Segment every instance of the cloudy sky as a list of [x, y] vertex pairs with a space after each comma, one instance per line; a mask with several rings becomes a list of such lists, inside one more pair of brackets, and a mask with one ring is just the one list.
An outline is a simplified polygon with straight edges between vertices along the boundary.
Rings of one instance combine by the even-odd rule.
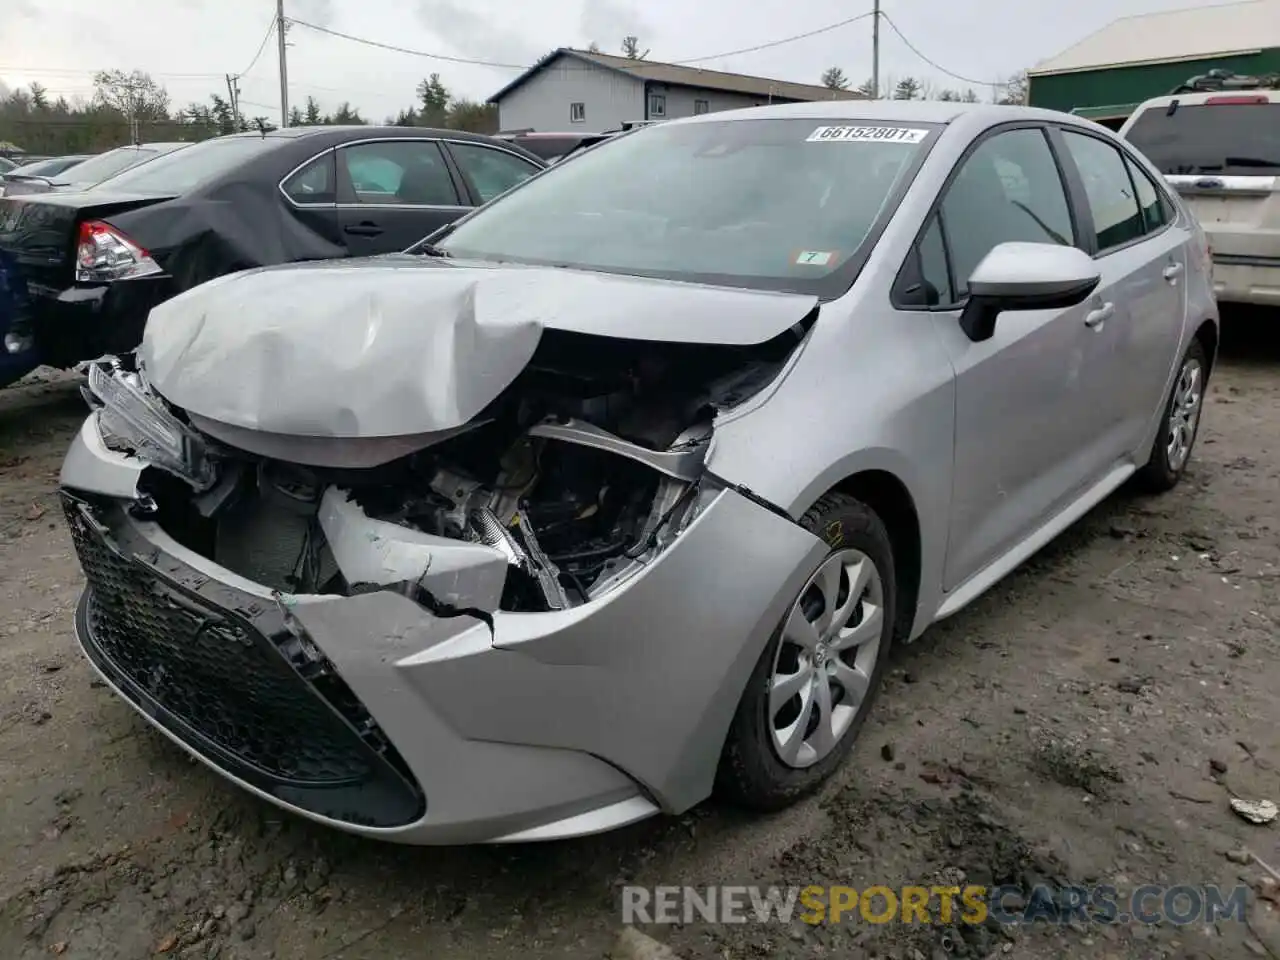
[[[286, 0], [286, 15], [336, 31], [421, 52], [514, 65], [527, 64], [557, 46], [584, 46], [595, 40], [605, 52], [616, 51], [623, 35], [636, 34], [655, 60], [700, 60], [699, 66], [815, 83], [824, 67], [839, 65], [856, 84], [871, 74], [870, 19], [767, 50], [724, 57], [715, 55], [816, 29], [871, 9], [872, 0], [750, 0], [330, 0]], [[35, 81], [68, 98], [90, 94], [92, 73], [101, 69], [143, 69], [166, 86], [176, 107], [225, 91], [224, 73], [242, 73], [241, 96], [245, 113], [279, 117], [279, 94], [274, 37], [254, 60], [274, 14], [275, 0], [114, 0], [106, 5], [73, 0], [0, 0], [0, 82], [14, 88]], [[1077, 0], [1049, 3], [1019, 0], [882, 0], [882, 10], [933, 65], [923, 62], [887, 25], [882, 28], [882, 75], [891, 81], [910, 74], [938, 86], [983, 88], [1054, 54], [1120, 16], [1191, 5], [1190, 0]], [[296, 104], [313, 95], [327, 110], [347, 99], [377, 121], [410, 104], [417, 81], [435, 70], [454, 93], [483, 100], [520, 71], [509, 68], [461, 64], [383, 50], [316, 32], [298, 24], [289, 30], [290, 98]]]

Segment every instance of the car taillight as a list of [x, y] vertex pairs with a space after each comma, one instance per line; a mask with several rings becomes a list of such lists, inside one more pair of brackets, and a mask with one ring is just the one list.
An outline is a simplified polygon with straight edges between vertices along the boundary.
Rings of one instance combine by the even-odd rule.
[[102, 221], [86, 221], [80, 225], [76, 255], [76, 281], [81, 282], [105, 282], [142, 277], [162, 272], [161, 268], [147, 251], [117, 229]]

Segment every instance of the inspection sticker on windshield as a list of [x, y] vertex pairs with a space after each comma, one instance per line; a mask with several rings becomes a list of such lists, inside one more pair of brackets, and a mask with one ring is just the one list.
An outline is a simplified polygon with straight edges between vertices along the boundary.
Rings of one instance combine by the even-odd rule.
[[825, 266], [829, 264], [836, 255], [834, 251], [800, 251], [794, 255], [793, 262], [797, 265], [804, 265]]
[[927, 129], [884, 126], [825, 126], [815, 129], [806, 139], [810, 142], [886, 142], [915, 144], [921, 142], [927, 135]]

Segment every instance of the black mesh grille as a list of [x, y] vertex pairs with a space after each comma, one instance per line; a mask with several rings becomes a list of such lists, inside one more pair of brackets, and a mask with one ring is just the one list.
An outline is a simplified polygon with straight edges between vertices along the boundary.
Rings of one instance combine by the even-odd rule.
[[[387, 819], [358, 809], [395, 786], [417, 812], [422, 807], [420, 793], [364, 708], [283, 610], [272, 610], [250, 594], [220, 597], [221, 605], [203, 595], [211, 589], [230, 595], [231, 589], [203, 578], [164, 577], [151, 565], [129, 557], [111, 542], [109, 533], [80, 502], [64, 495], [64, 507], [89, 588], [83, 606], [83, 637], [87, 653], [116, 680], [127, 697], [219, 766], [304, 808], [356, 822], [379, 822]], [[344, 694], [339, 713], [302, 674]], [[322, 810], [298, 798], [325, 797]], [[291, 649], [303, 674], [289, 659]]]

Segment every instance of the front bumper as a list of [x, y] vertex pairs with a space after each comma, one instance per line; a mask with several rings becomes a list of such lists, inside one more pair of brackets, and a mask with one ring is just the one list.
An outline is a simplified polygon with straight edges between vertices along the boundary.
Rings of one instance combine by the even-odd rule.
[[91, 416], [64, 462], [62, 480], [68, 516], [88, 583], [77, 619], [77, 634], [88, 658], [117, 692], [162, 731], [209, 766], [261, 797], [312, 819], [364, 835], [413, 844], [547, 839], [600, 832], [663, 810], [680, 812], [709, 795], [727, 728], [750, 671], [789, 602], [825, 551], [819, 539], [735, 493], [722, 490], [659, 559], [623, 586], [588, 604], [558, 613], [494, 614], [493, 630], [468, 616], [439, 619], [399, 593], [279, 596], [188, 550], [128, 507], [140, 464], [101, 447]]

